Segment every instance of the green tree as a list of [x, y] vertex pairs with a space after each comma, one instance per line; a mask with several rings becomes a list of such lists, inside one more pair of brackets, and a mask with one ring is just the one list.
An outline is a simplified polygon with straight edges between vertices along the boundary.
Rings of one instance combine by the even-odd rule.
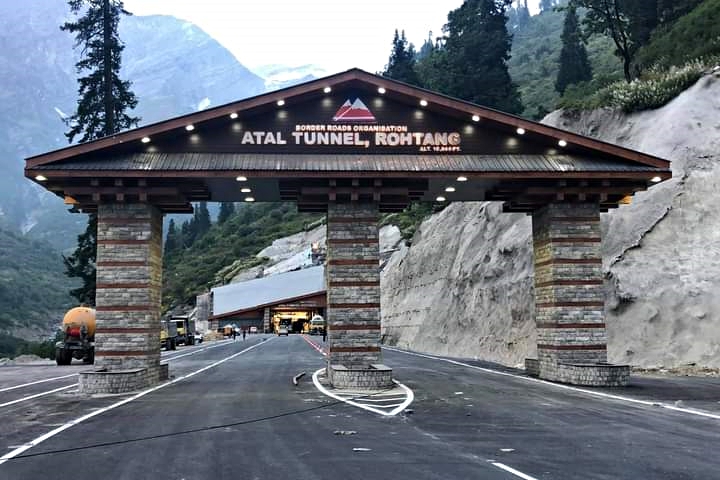
[[175, 224], [174, 219], [170, 219], [165, 243], [165, 247], [164, 251], [165, 255], [170, 254], [179, 248], [180, 243], [178, 237], [178, 231]]
[[563, 30], [561, 37], [562, 43], [562, 47], [560, 55], [560, 64], [555, 86], [555, 90], [562, 94], [568, 85], [591, 80], [592, 76], [592, 71], [584, 44], [579, 31], [578, 18], [575, 8], [571, 6], [566, 10], [565, 19]]
[[608, 36], [613, 40], [616, 48], [616, 54], [622, 61], [625, 80], [630, 83], [634, 75], [631, 68], [634, 57], [640, 47], [647, 43], [651, 33], [658, 24], [657, 0], [571, 0], [567, 8], [574, 8], [581, 7], [587, 10], [583, 22], [586, 37], [592, 34], [600, 34]]
[[184, 221], [181, 227], [181, 231], [180, 235], [182, 240], [181, 244], [183, 248], [187, 248], [191, 246], [195, 240], [196, 234], [194, 224], [194, 218], [189, 220]]
[[123, 8], [123, 2], [119, 0], [69, 0], [68, 4], [72, 12], [78, 15], [83, 14], [74, 22], [65, 22], [60, 29], [75, 34], [75, 48], [81, 47], [81, 58], [76, 65], [77, 74], [87, 74], [78, 79], [78, 92], [79, 98], [76, 112], [66, 120], [71, 129], [65, 135], [71, 143], [77, 135], [81, 135], [80, 143], [107, 136], [137, 125], [140, 119], [127, 114], [126, 110], [134, 108], [137, 104], [137, 99], [130, 89], [131, 82], [120, 80], [121, 56], [124, 46], [118, 37], [118, 25], [121, 14], [130, 14]]
[[394, 34], [392, 51], [385, 69], [382, 73], [383, 76], [414, 85], [419, 85], [418, 75], [415, 71], [416, 54], [413, 45], [407, 41], [404, 30], [399, 34], [397, 28]]
[[[139, 118], [130, 116], [124, 112], [137, 106], [137, 99], [129, 89], [130, 82], [120, 80], [118, 76], [121, 65], [121, 53], [124, 47], [120, 41], [117, 32], [120, 15], [129, 13], [124, 10], [122, 0], [68, 0], [69, 9], [80, 17], [74, 22], [65, 22], [60, 29], [75, 34], [75, 48], [81, 48], [81, 58], [76, 65], [77, 74], [88, 73], [78, 79], [78, 90], [79, 98], [76, 112], [68, 119], [69, 130], [65, 135], [71, 143], [78, 134], [82, 143], [113, 134], [123, 129], [137, 125]], [[90, 215], [85, 233], [78, 237], [78, 248], [69, 258], [63, 257], [67, 276], [81, 278], [83, 286], [70, 292], [81, 302], [95, 305], [95, 272], [97, 217]]]
[[96, 280], [96, 246], [97, 218], [95, 214], [91, 214], [85, 232], [78, 236], [78, 246], [74, 253], [68, 257], [63, 256], [63, 262], [66, 269], [65, 274], [72, 278], [77, 277], [82, 281], [82, 285], [79, 287], [70, 291], [70, 294], [77, 299], [80, 303], [90, 306], [95, 306]]
[[556, 2], [553, 0], [540, 0], [540, 5], [539, 3], [540, 11], [541, 12], [551, 11], [555, 5]]
[[511, 29], [515, 29], [524, 28], [530, 20], [530, 12], [527, 4], [527, 0], [523, 0], [523, 2], [518, 1], [517, 7], [512, 7], [507, 10], [508, 24]]
[[230, 202], [223, 202], [220, 206], [218, 217], [218, 225], [223, 223], [234, 214], [235, 210], [234, 203]]
[[703, 2], [703, 0], [657, 0], [657, 19], [660, 24], [665, 24], [673, 22], [682, 16], [688, 13], [697, 6]]
[[210, 230], [211, 222], [209, 213], [206, 202], [200, 202], [198, 206], [195, 209], [194, 216], [193, 218], [194, 222], [195, 239], [199, 239], [201, 237]]
[[429, 31], [428, 36], [421, 47], [416, 56], [416, 63], [422, 60], [431, 54], [435, 48], [435, 45], [432, 36], [432, 31]]
[[512, 0], [466, 0], [460, 7], [448, 14], [448, 22], [444, 27], [445, 34], [443, 48], [445, 55], [439, 59], [438, 67], [442, 70], [436, 73], [435, 81], [439, 83], [443, 92], [471, 102], [502, 110], [511, 113], [521, 113], [522, 107], [516, 85], [512, 82], [508, 72], [507, 63], [510, 57], [511, 37], [507, 30], [505, 12]]

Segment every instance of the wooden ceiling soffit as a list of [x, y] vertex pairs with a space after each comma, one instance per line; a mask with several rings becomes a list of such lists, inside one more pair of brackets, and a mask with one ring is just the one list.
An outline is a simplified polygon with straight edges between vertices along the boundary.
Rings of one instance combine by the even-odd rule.
[[66, 203], [86, 212], [96, 211], [98, 204], [107, 202], [130, 203], [136, 202], [153, 204], [166, 213], [193, 213], [191, 202], [209, 200], [210, 196], [209, 190], [204, 183], [198, 182], [175, 184], [152, 182], [145, 179], [89, 178], [71, 180], [64, 184], [58, 184], [48, 185], [48, 189], [60, 196], [64, 197]]
[[328, 203], [335, 202], [368, 202], [377, 203], [381, 212], [392, 212], [401, 211], [412, 202], [420, 199], [428, 189], [428, 180], [375, 179], [356, 178], [348, 179], [337, 179], [320, 180], [310, 182], [288, 181], [281, 181], [279, 185], [281, 200], [298, 202], [299, 211], [312, 212], [326, 211]]
[[487, 193], [487, 200], [505, 202], [503, 210], [507, 212], [532, 212], [550, 203], [561, 202], [575, 203], [580, 202], [598, 203], [602, 212], [614, 208], [621, 204], [625, 204], [634, 193], [646, 190], [646, 183], [605, 179], [601, 180], [562, 180], [555, 182], [508, 182], [499, 185]]

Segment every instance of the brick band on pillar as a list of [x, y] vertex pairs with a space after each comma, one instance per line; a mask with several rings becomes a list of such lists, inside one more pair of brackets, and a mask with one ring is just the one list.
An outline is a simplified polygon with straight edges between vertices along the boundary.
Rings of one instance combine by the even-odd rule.
[[607, 340], [604, 319], [604, 299], [599, 206], [595, 204], [581, 204], [560, 203], [549, 205], [533, 214], [533, 241], [535, 276], [535, 315], [538, 339], [538, 355], [540, 374], [543, 378], [565, 381], [558, 374], [558, 364], [595, 364], [607, 362]]
[[[158, 382], [160, 375], [160, 319], [162, 276], [162, 214], [157, 208], [146, 204], [101, 204], [98, 208], [97, 249], [97, 289], [96, 298], [97, 332], [95, 338], [95, 367], [111, 373], [132, 370], [144, 370], [142, 374], [134, 373], [135, 382], [143, 385], [134, 385], [135, 389]], [[97, 391], [103, 389], [87, 385], [86, 391]], [[101, 382], [100, 378], [96, 376], [91, 381]]]
[[378, 223], [378, 205], [373, 203], [332, 203], [328, 206], [327, 227], [327, 258], [326, 267], [327, 297], [328, 371], [331, 381], [336, 384], [341, 375], [336, 373], [336, 381], [333, 381], [333, 368], [357, 371], [353, 381], [352, 375], [342, 372], [343, 384], [347, 378], [351, 384], [342, 386], [373, 387], [383, 387], [390, 381], [391, 370], [387, 369], [384, 375], [375, 375], [376, 367], [383, 361], [380, 346], [380, 285]]

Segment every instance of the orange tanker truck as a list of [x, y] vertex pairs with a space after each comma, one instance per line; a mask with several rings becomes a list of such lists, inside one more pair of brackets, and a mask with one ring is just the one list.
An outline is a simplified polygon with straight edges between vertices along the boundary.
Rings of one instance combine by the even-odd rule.
[[56, 343], [55, 357], [57, 365], [70, 365], [72, 358], [81, 359], [84, 363], [91, 364], [94, 362], [94, 337], [96, 326], [96, 313], [94, 309], [87, 307], [76, 307], [69, 310], [63, 318], [62, 327], [64, 339]]

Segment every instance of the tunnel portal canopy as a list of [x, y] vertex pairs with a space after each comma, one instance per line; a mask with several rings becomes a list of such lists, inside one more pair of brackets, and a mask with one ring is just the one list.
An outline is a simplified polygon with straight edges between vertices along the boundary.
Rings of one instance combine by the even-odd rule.
[[668, 161], [517, 117], [359, 70], [353, 69], [328, 77], [32, 157], [26, 160], [25, 174], [82, 211], [93, 212], [100, 203], [152, 203], [165, 213], [192, 211], [192, 202], [295, 201], [301, 211], [326, 211], [329, 202], [377, 202], [381, 212], [400, 211], [413, 201], [456, 201], [503, 200], [506, 211], [530, 212], [550, 202], [598, 202], [603, 211], [628, 201], [629, 196], [671, 176]]

